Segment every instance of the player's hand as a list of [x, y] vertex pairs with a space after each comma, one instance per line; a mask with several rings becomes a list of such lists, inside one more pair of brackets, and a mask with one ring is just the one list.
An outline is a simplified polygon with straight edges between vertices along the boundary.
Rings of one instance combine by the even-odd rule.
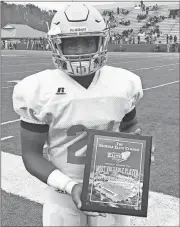
[[[155, 140], [153, 136], [152, 138], [152, 142], [151, 155], [151, 162], [152, 164], [155, 160], [154, 156], [155, 150]], [[135, 135], [141, 135], [142, 134], [142, 130], [143, 129], [139, 128], [137, 129], [132, 133]]]
[[[77, 184], [73, 186], [71, 194], [73, 202], [74, 202], [78, 210], [79, 209], [80, 209], [82, 205], [81, 201], [80, 197], [81, 199], [82, 188], [82, 184]], [[97, 216], [101, 216], [106, 217], [106, 214], [104, 213], [95, 212], [91, 212], [83, 211], [83, 213], [84, 213], [88, 216], [92, 216], [96, 217]]]

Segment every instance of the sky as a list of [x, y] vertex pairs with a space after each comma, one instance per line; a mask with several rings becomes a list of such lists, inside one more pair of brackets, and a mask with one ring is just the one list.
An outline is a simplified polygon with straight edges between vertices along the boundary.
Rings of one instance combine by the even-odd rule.
[[[36, 2], [38, 1], [34, 1], [28, 2], [30, 1], [23, 2], [13, 1], [15, 2], [10, 2], [8, 3], [21, 4], [26, 4], [30, 3], [39, 7], [39, 8], [46, 9], [54, 9], [58, 10], [59, 9], [63, 6], [67, 4], [68, 2], [72, 2], [74, 1], [65, 0], [66, 1], [61, 2], [63, 1], [40, 1]], [[93, 1], [91, 2], [85, 2], [90, 4], [93, 5], [106, 5], [114, 3], [112, 2], [101, 2], [103, 1], [99, 2], [95, 1], [93, 3]], [[82, 0], [81, 2], [83, 2]], [[76, 0], [75, 1], [77, 2]]]
[[[79, 2], [76, 0], [66, 0], [64, 1], [30, 1], [32, 2], [26, 1], [21, 1], [23, 2], [16, 1], [12, 2], [6, 1], [6, 2], [18, 4], [25, 4], [30, 3], [35, 5], [42, 9], [52, 10], [54, 9], [58, 11], [58, 9], [62, 8], [63, 6], [67, 4], [67, 2]], [[140, 2], [139, 0], [129, 1], [124, 1], [126, 0], [120, 1], [116, 1], [116, 0], [112, 2], [110, 1], [101, 1], [97, 2], [96, 0], [92, 0], [91, 2], [86, 2], [92, 5], [106, 5], [114, 3], [121, 3], [122, 7], [131, 7], [135, 5], [135, 4], [139, 4]], [[175, 4], [179, 1], [169, 1], [167, 0], [159, 2], [160, 1], [153, 1], [146, 0], [142, 1], [147, 3], [145, 4]], [[81, 0], [80, 0], [80, 2], [84, 2]]]

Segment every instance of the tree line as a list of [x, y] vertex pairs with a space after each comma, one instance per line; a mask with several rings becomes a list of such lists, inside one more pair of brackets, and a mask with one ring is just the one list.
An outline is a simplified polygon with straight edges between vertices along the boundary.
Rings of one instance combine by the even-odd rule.
[[5, 26], [5, 25], [9, 23], [12, 24], [25, 24], [37, 30], [44, 31], [42, 32], [47, 32], [48, 30], [46, 21], [50, 25], [52, 19], [54, 15], [57, 11], [55, 10], [50, 10], [48, 11], [41, 9], [38, 7], [32, 4], [21, 5], [11, 4], [1, 1], [1, 28]]

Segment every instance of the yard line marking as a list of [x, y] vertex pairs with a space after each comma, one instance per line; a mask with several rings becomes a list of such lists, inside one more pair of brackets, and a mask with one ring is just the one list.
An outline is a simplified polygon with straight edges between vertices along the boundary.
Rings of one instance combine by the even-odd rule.
[[7, 88], [11, 88], [15, 86], [8, 86], [6, 87], [1, 87], [5, 89]]
[[[108, 52], [109, 55], [115, 55], [128, 56], [132, 57], [137, 56], [143, 56], [141, 57], [145, 56], [141, 53], [143, 52], [127, 52], [129, 53], [125, 52], [127, 53], [123, 52]], [[156, 56], [158, 57], [159, 55], [163, 57], [178, 57], [178, 53], [170, 53], [172, 54], [168, 53], [170, 54], [164, 53], [150, 53], [146, 52], [148, 53], [143, 53], [147, 56], [151, 56], [150, 57], [154, 56], [152, 57]]]
[[[180, 63], [176, 63], [174, 64], [170, 64], [158, 66], [146, 68], [134, 69], [130, 71], [136, 71], [149, 69], [158, 68], [167, 66], [180, 64]], [[31, 71], [17, 72], [16, 72], [3, 73], [3, 72], [0, 74], [16, 74], [31, 72], [29, 73], [34, 72], [34, 73], [42, 71], [44, 69], [40, 69], [42, 70]], [[46, 70], [45, 68], [44, 70]]]
[[28, 59], [25, 58], [13, 60], [6, 61], [8, 60], [4, 61], [6, 60], [3, 61], [2, 59], [2, 62], [3, 66], [7, 66], [14, 65], [19, 63], [22, 64], [20, 63], [24, 64], [28, 64], [31, 63], [29, 64], [38, 63], [36, 62], [41, 63], [45, 63], [44, 61], [48, 60], [47, 64], [48, 63], [52, 62], [50, 63], [54, 64], [53, 63], [51, 60], [50, 62], [51, 58], [47, 57], [49, 58], [41, 58], [40, 60], [43, 62], [39, 62], [39, 59], [40, 58], [34, 58], [30, 59], [32, 58], [26, 58]]
[[22, 57], [27, 55], [0, 55], [3, 57], [17, 57], [21, 56]]
[[[169, 60], [175, 59], [179, 59], [179, 55], [171, 55], [155, 54], [146, 54], [146, 58], [152, 58], [153, 56], [154, 60], [156, 57], [156, 59], [160, 57], [161, 57], [162, 60], [162, 57], [165, 61], [167, 58], [167, 60], [171, 59]], [[111, 56], [115, 56], [119, 55], [121, 58], [121, 56], [129, 59], [133, 59], [139, 57], [137, 58], [141, 58], [142, 57], [143, 59], [143, 55], [139, 54], [135, 55], [131, 55], [127, 54], [128, 55], [123, 55], [121, 51], [121, 53], [116, 52], [112, 52], [108, 55]]]
[[[138, 62], [149, 61], [149, 58], [145, 60], [139, 60], [129, 61], [125, 61], [127, 62], [120, 61], [120, 63], [125, 63]], [[162, 61], [163, 60], [164, 62], [164, 59], [160, 58], [162, 59], [157, 58], [159, 59], [153, 59], [157, 61], [157, 60]], [[137, 58], [136, 57], [136, 59], [137, 59]]]
[[13, 136], [7, 136], [9, 137], [5, 137], [1, 138], [1, 142], [2, 141], [15, 137]]
[[180, 64], [180, 63], [176, 63], [174, 64], [170, 64], [158, 66], [146, 68], [141, 68], [132, 70], [132, 71], [136, 71], [150, 69], [159, 68], [167, 66]]
[[[35, 65], [51, 65], [54, 63], [39, 63], [29, 64], [28, 61], [26, 66]], [[7, 65], [2, 65], [2, 67], [6, 67], [9, 66], [7, 67], [16, 66], [21, 66], [22, 64], [11, 65], [5, 64]], [[23, 64], [25, 64], [24, 61]], [[18, 63], [20, 63], [19, 61]]]
[[[121, 61], [121, 60], [120, 58], [120, 63], [124, 63], [137, 62], [150, 61], [148, 60], [153, 58], [152, 57], [148, 57], [148, 58], [140, 60], [126, 61]], [[152, 59], [156, 61], [158, 60], [159, 61], [169, 60], [173, 60], [175, 59], [171, 59], [167, 58], [169, 59], [164, 59], [163, 57], [159, 58], [159, 56], [157, 59], [155, 58]], [[136, 59], [138, 58], [136, 57], [135, 57]], [[128, 59], [130, 59], [129, 57]]]
[[[33, 72], [32, 73], [43, 71], [39, 69], [40, 70], [33, 71], [29, 71], [17, 72], [16, 72], [3, 73], [3, 72], [0, 74], [16, 74], [19, 73], [17, 74], [24, 73], [31, 72], [29, 73]], [[45, 70], [45, 69], [44, 68], [44, 70]]]
[[17, 122], [21, 120], [20, 119], [16, 119], [16, 120], [9, 121], [1, 123], [1, 125], [5, 125], [11, 123]]
[[[11, 83], [17, 83], [21, 80], [14, 80], [10, 81], [6, 81], [6, 82]], [[10, 88], [15, 86], [8, 86], [6, 87], [1, 87], [4, 88]]]
[[179, 80], [177, 81], [176, 81], [164, 84], [152, 87], [143, 89], [144, 91], [153, 89], [165, 86], [176, 83], [178, 83], [180, 80]]
[[7, 81], [5, 82], [12, 83], [17, 83], [21, 80], [13, 80], [9, 81]]
[[[29, 64], [28, 63], [29, 62], [27, 62], [29, 58], [27, 56], [27, 59], [25, 58], [22, 59], [21, 57], [20, 62], [18, 61], [13, 61], [12, 64], [20, 63], [24, 64], [26, 63], [29, 65], [48, 64], [53, 64], [52, 62], [50, 63], [49, 62], [45, 63], [41, 63]], [[124, 57], [125, 56], [127, 56], [127, 59], [137, 59], [137, 57], [142, 57], [143, 59], [143, 56], [141, 55], [133, 55], [133, 57], [129, 56], [131, 57], [128, 57], [129, 55], [130, 54], [124, 55], [123, 56], [121, 52], [121, 54], [117, 53], [116, 54], [114, 53], [115, 54], [110, 54], [110, 56], [121, 55]], [[177, 58], [177, 56], [173, 56], [173, 58], [171, 57], [170, 59], [169, 56], [161, 56], [161, 59], [159, 59], [159, 56], [157, 55], [155, 56], [153, 55], [154, 60], [156, 58], [158, 58], [158, 60], [165, 60], [163, 59], [172, 60], [176, 58]], [[12, 66], [18, 66], [16, 65], [12, 65], [6, 64], [1, 67]], [[152, 55], [146, 55], [149, 56], [145, 58], [147, 59], [152, 58]], [[47, 59], [47, 57], [43, 57], [43, 59]], [[139, 60], [142, 61], [147, 61], [145, 60]], [[124, 63], [128, 63], [129, 62], [124, 62]], [[34, 57], [33, 60], [35, 59]], [[7, 62], [2, 62], [5, 63]], [[128, 61], [130, 62], [132, 61]], [[49, 56], [48, 57], [49, 59]]]
[[[46, 189], [48, 188], [47, 184], [42, 182], [33, 176], [26, 170], [21, 156], [16, 155], [7, 153], [2, 151], [1, 154], [1, 166], [2, 164], [1, 173], [1, 188], [8, 193], [23, 197], [31, 201], [34, 201], [43, 204], [45, 200], [46, 196]], [[137, 217], [131, 217], [131, 222], [132, 226], [178, 226], [179, 218], [179, 198], [168, 195], [151, 191], [149, 193], [148, 213], [147, 218]]]
[[[147, 56], [156, 55], [160, 55], [169, 56], [167, 55], [171, 56], [175, 56], [179, 54], [175, 52], [168, 52], [170, 53], [164, 52], [145, 52], [147, 53], [143, 52], [145, 53], [139, 52], [107, 52], [113, 54], [129, 55], [139, 55], [146, 54]], [[121, 45], [120, 43], [119, 45]]]

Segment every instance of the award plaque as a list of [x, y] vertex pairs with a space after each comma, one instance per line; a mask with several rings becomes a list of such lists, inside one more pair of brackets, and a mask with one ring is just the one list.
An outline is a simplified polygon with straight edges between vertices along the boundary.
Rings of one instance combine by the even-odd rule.
[[147, 217], [148, 198], [151, 156], [152, 136], [135, 135], [127, 133], [113, 132], [108, 132], [88, 129], [88, 141], [86, 157], [87, 162], [85, 166], [84, 172], [83, 187], [81, 196], [82, 204], [81, 210], [94, 212], [109, 213], [136, 216]]

